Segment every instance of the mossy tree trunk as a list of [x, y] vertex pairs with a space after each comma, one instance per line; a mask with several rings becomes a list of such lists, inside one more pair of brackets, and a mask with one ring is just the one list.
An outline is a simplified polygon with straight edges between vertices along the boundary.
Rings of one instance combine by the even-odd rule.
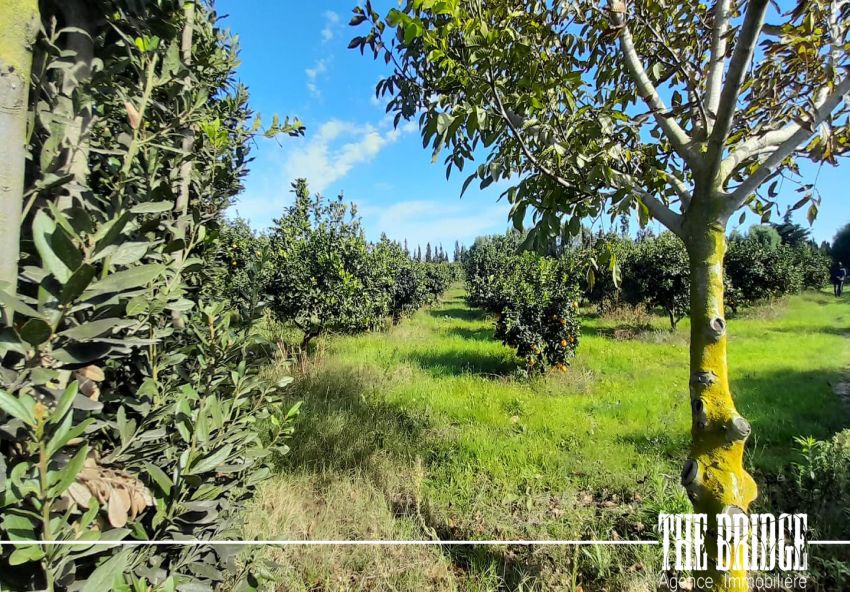
[[750, 433], [749, 423], [738, 413], [730, 389], [728, 376], [726, 323], [724, 312], [724, 282], [723, 261], [726, 249], [725, 217], [722, 213], [722, 198], [714, 191], [700, 192], [698, 187], [692, 206], [683, 218], [682, 237], [688, 250], [691, 276], [690, 295], [691, 338], [690, 343], [690, 397], [692, 413], [692, 443], [689, 456], [682, 471], [682, 481], [697, 513], [707, 514], [709, 522], [706, 544], [709, 563], [709, 575], [716, 583], [712, 591], [747, 591], [746, 570], [717, 571], [717, 552], [717, 515], [723, 513], [732, 515], [746, 512], [757, 495], [757, 488], [753, 478], [744, 470], [743, 459], [746, 440]]
[[8, 291], [15, 292], [17, 283], [20, 229], [24, 184], [24, 176], [26, 156], [28, 99], [32, 64], [32, 46], [39, 30], [39, 9], [37, 0], [3, 0], [0, 4], [0, 137], [3, 141], [3, 147], [0, 153], [0, 254], [0, 283], [6, 283]]

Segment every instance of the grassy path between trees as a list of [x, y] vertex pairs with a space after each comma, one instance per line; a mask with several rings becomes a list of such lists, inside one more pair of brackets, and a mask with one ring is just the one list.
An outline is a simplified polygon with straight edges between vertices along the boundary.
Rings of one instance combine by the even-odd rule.
[[[687, 392], [687, 320], [674, 332], [665, 329], [666, 318], [620, 315], [618, 319], [586, 316], [578, 355], [570, 371], [527, 380], [516, 377], [512, 352], [493, 339], [491, 319], [466, 305], [462, 288], [456, 287], [438, 304], [384, 333], [325, 339], [294, 388], [304, 403], [290, 454], [280, 460], [278, 476], [266, 484], [249, 510], [245, 532], [248, 537], [296, 539], [451, 539], [650, 538], [658, 511], [687, 511], [689, 505], [677, 481], [689, 442], [690, 416]], [[754, 427], [747, 461], [759, 484], [772, 482], [796, 457], [795, 435], [827, 438], [848, 424], [848, 413], [830, 386], [839, 383], [850, 356], [850, 297], [839, 301], [824, 293], [809, 293], [750, 311], [729, 321], [731, 379], [738, 406]], [[299, 547], [269, 552], [279, 565], [278, 590], [574, 590], [649, 590], [658, 580], [656, 548], [534, 548]], [[770, 485], [759, 503], [770, 506]]]

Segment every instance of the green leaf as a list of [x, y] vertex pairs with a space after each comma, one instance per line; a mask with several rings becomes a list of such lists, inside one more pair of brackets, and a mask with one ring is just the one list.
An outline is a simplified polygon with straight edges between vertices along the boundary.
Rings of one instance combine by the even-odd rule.
[[97, 243], [95, 253], [99, 252], [108, 246], [113, 244], [131, 218], [129, 212], [124, 212], [118, 217], [113, 219], [98, 227], [97, 232], [92, 236]]
[[89, 296], [107, 293], [120, 292], [143, 286], [149, 283], [161, 274], [167, 267], [162, 264], [147, 264], [111, 274], [90, 287], [86, 294]]
[[18, 546], [16, 549], [10, 556], [8, 561], [10, 565], [15, 566], [27, 563], [41, 560], [44, 556], [44, 552], [41, 546], [37, 545]]
[[165, 495], [169, 495], [173, 484], [170, 479], [161, 468], [150, 463], [146, 463], [145, 469], [151, 478], [159, 487]]
[[54, 221], [48, 216], [44, 210], [39, 210], [35, 215], [32, 228], [34, 244], [46, 269], [56, 277], [63, 284], [67, 282], [71, 275], [71, 271], [63, 261], [53, 250], [51, 243], [51, 238], [56, 228]]
[[128, 316], [134, 317], [144, 313], [147, 309], [150, 300], [148, 296], [143, 294], [133, 298], [127, 303], [125, 311]]
[[82, 422], [72, 427], [73, 414], [67, 414], [58, 431], [49, 442], [47, 446], [47, 452], [50, 457], [57, 452], [71, 440], [82, 435], [90, 425], [94, 422], [94, 418], [87, 418]]
[[52, 330], [49, 324], [40, 318], [31, 318], [23, 325], [19, 331], [20, 336], [34, 347], [36, 347], [47, 341], [52, 334]]
[[80, 325], [65, 330], [59, 333], [60, 336], [78, 341], [86, 341], [105, 334], [118, 327], [126, 327], [135, 324], [135, 321], [119, 318], [109, 318], [86, 322]]
[[56, 484], [52, 485], [49, 491], [50, 495], [56, 497], [61, 495], [65, 492], [75, 479], [77, 475], [83, 467], [89, 450], [88, 446], [84, 444], [66, 465], [58, 472]]
[[148, 214], [161, 213], [173, 209], [174, 205], [171, 201], [159, 201], [157, 202], [149, 202], [140, 204], [133, 207], [130, 211], [135, 214]]
[[111, 264], [117, 266], [127, 266], [137, 262], [147, 254], [150, 245], [146, 242], [128, 242], [117, 247], [110, 260]]
[[36, 422], [32, 409], [34, 402], [29, 396], [30, 405], [25, 404], [22, 400], [9, 394], [4, 390], [0, 388], [0, 410], [18, 419], [31, 426], [35, 426]]
[[63, 287], [60, 296], [60, 303], [65, 304], [69, 304], [78, 298], [89, 285], [94, 277], [95, 271], [91, 265], [87, 264], [82, 264], [70, 277]]
[[132, 436], [135, 432], [136, 426], [136, 421], [132, 419], [128, 421], [126, 417], [126, 412], [123, 406], [119, 408], [119, 409], [116, 415], [116, 421], [122, 446], [127, 446]]
[[12, 295], [4, 289], [4, 285], [0, 285], [0, 304], [4, 308], [11, 310], [19, 314], [35, 318], [41, 318], [42, 315], [36, 310]]
[[217, 451], [212, 452], [206, 455], [201, 457], [191, 464], [189, 468], [186, 472], [187, 475], [197, 475], [214, 469], [225, 462], [232, 451], [232, 446], [229, 444]]
[[52, 355], [54, 359], [64, 364], [73, 366], [89, 364], [93, 362], [101, 359], [107, 355], [113, 350], [112, 345], [100, 342], [82, 342], [80, 343], [71, 343], [62, 348], [53, 350]]
[[73, 381], [68, 385], [57, 403], [56, 407], [52, 412], [48, 424], [54, 424], [59, 423], [70, 408], [77, 394], [79, 385], [77, 381]]
[[2, 526], [10, 540], [19, 541], [29, 541], [36, 540], [36, 526], [37, 520], [32, 512], [28, 512], [17, 508], [5, 509], [2, 515]]
[[123, 575], [128, 565], [130, 554], [130, 549], [125, 549], [99, 565], [89, 576], [80, 592], [109, 592], [115, 589], [116, 583], [123, 584]]
[[71, 271], [75, 270], [83, 263], [83, 256], [62, 228], [56, 228], [51, 236], [50, 242], [52, 250]]

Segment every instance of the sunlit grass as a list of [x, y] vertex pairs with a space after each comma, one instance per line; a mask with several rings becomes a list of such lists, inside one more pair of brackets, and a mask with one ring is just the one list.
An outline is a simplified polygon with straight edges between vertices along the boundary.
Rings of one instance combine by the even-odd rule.
[[[569, 371], [527, 380], [518, 376], [512, 351], [493, 339], [492, 319], [465, 304], [462, 288], [454, 288], [438, 306], [422, 311], [389, 332], [326, 339], [295, 389], [305, 402], [290, 455], [280, 461], [281, 477], [265, 488], [266, 499], [278, 490], [291, 497], [293, 484], [314, 483], [311, 497], [320, 498], [314, 484], [351, 480], [352, 508], [363, 503], [358, 490], [371, 501], [366, 505], [381, 518], [364, 516], [363, 524], [394, 516], [400, 527], [380, 527], [381, 536], [500, 539], [513, 538], [647, 538], [660, 509], [686, 511], [687, 502], [678, 486], [678, 472], [687, 455], [689, 431], [687, 320], [671, 333], [663, 317], [652, 318], [649, 327], [624, 326], [623, 319], [586, 316], [579, 353]], [[748, 462], [755, 475], [778, 472], [795, 458], [794, 436], [805, 434], [824, 439], [847, 424], [847, 414], [830, 389], [847, 364], [850, 315], [847, 302], [811, 292], [729, 319], [729, 358], [732, 387], [740, 410], [754, 425]], [[654, 550], [642, 548], [576, 554], [572, 549], [518, 550], [466, 548], [416, 556], [419, 582], [438, 581], [440, 589], [571, 589], [576, 582], [599, 579], [645, 590], [656, 570]], [[296, 556], [285, 555], [293, 576], [321, 582], [353, 568], [328, 565], [321, 574], [298, 571]], [[427, 570], [446, 561], [457, 568], [447, 575]], [[416, 589], [401, 583], [386, 589]]]

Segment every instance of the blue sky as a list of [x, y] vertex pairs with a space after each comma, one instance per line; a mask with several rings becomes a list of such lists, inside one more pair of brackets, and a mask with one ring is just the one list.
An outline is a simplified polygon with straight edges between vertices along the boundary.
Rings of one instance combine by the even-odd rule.
[[[220, 15], [228, 15], [223, 24], [239, 35], [241, 54], [240, 79], [250, 87], [252, 106], [269, 121], [272, 114], [299, 116], [308, 129], [305, 138], [258, 142], [244, 192], [233, 210], [258, 229], [266, 228], [291, 200], [290, 182], [298, 176], [307, 177], [312, 189], [333, 196], [343, 190], [347, 200], [356, 201], [369, 239], [376, 239], [383, 231], [396, 240], [407, 239], [411, 245], [440, 242], [450, 252], [455, 240], [468, 244], [478, 235], [506, 230], [509, 205], [497, 199], [504, 187], [494, 186], [479, 192], [473, 184], [461, 200], [459, 196], [464, 174], [446, 181], [444, 166], [431, 163], [431, 151], [423, 149], [416, 125], [412, 123], [395, 128], [374, 95], [375, 84], [386, 70], [382, 60], [378, 62], [346, 48], [355, 30], [347, 26], [355, 0], [299, 2], [259, 0], [216, 0]], [[811, 231], [818, 242], [831, 239], [837, 228], [850, 221], [850, 167], [844, 162], [839, 169], [824, 164], [816, 181], [824, 203]], [[815, 182], [817, 168], [807, 164], [801, 168], [806, 182]], [[793, 203], [799, 197], [786, 182], [783, 204]], [[803, 211], [796, 216], [806, 225]], [[388, 8], [391, 2], [375, 2]]]

